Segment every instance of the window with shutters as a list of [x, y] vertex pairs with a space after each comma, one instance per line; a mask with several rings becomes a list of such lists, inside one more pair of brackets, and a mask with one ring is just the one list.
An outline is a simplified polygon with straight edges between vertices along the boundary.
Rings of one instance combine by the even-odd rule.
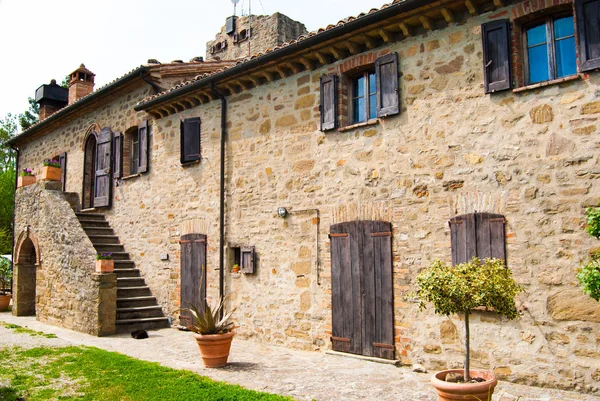
[[455, 265], [470, 261], [473, 257], [477, 257], [481, 259], [490, 258], [497, 258], [506, 261], [505, 238], [505, 220], [504, 215], [488, 213], [472, 213], [454, 217], [449, 222], [451, 233], [452, 264]]
[[181, 122], [180, 127], [180, 158], [181, 164], [187, 164], [201, 161], [201, 138], [200, 133], [201, 121], [199, 117], [196, 118], [189, 118]]
[[[321, 114], [321, 130], [326, 131], [338, 128], [347, 129], [357, 124], [376, 122], [378, 118], [382, 118], [399, 113], [398, 58], [397, 53], [392, 53], [376, 58], [372, 55], [362, 56], [359, 60], [371, 60], [366, 64], [356, 66], [356, 59], [349, 59], [340, 67], [341, 79], [335, 74], [322, 77], [320, 90], [321, 98], [320, 110]], [[352, 65], [351, 69], [344, 68], [345, 64]], [[341, 86], [338, 93], [338, 82], [341, 82]]]
[[233, 246], [229, 245], [229, 259], [231, 267], [235, 264], [240, 265], [240, 273], [251, 274], [255, 273], [256, 259], [254, 246]]
[[126, 179], [147, 172], [148, 168], [148, 153], [149, 147], [147, 121], [145, 121], [140, 124], [125, 131], [125, 135], [116, 134], [113, 140], [113, 147], [115, 155], [115, 162], [113, 172], [115, 178], [122, 178]]
[[61, 190], [64, 191], [66, 190], [66, 182], [67, 160], [67, 153], [65, 152], [58, 155], [57, 155], [52, 158], [54, 160], [59, 160], [61, 171]]

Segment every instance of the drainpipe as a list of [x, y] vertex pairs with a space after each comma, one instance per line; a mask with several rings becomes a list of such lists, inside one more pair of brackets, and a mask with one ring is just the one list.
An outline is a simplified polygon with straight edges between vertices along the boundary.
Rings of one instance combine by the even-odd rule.
[[[210, 83], [210, 88], [213, 94], [221, 100], [221, 127], [220, 162], [220, 201], [219, 224], [219, 293], [220, 297], [224, 297], [224, 259], [225, 237], [224, 228], [225, 230], [225, 208], [225, 152], [227, 128], [227, 101], [223, 94], [216, 89], [214, 83]], [[220, 314], [222, 319], [223, 314], [223, 310], [221, 309]]]
[[[12, 222], [13, 226], [12, 245], [11, 249], [12, 261], [12, 269], [14, 272], [15, 256], [15, 248], [16, 226], [15, 222], [16, 204], [16, 195], [17, 185], [19, 170], [19, 157], [20, 153], [19, 149], [10, 144], [10, 148], [16, 152], [15, 169], [15, 182], [13, 204], [13, 209]], [[13, 279], [11, 276], [11, 294], [13, 294], [13, 290], [12, 287], [13, 283]]]

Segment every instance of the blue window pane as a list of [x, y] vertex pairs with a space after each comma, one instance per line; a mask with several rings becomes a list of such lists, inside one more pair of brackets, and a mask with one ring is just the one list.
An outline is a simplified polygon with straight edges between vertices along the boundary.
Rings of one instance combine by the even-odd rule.
[[556, 63], [557, 69], [557, 78], [576, 74], [576, 61], [575, 38], [571, 36], [570, 38], [561, 40], [555, 42]]
[[354, 97], [363, 97], [364, 95], [364, 77], [360, 77], [355, 80], [354, 85]]
[[369, 73], [369, 94], [377, 93], [376, 92], [376, 80], [375, 73], [371, 73], [370, 75]]
[[554, 21], [554, 38], [557, 39], [566, 37], [574, 35], [574, 29], [573, 16], [568, 16], [570, 17], [561, 18]]
[[373, 119], [377, 117], [376, 106], [376, 94], [374, 94], [369, 96], [369, 119]]
[[527, 31], [527, 47], [531, 47], [535, 45], [546, 43], [546, 25], [544, 24], [532, 28]]
[[355, 123], [364, 122], [365, 120], [365, 98], [359, 98], [354, 100], [353, 104], [354, 108], [353, 113], [354, 111], [354, 121]]
[[547, 52], [547, 46], [538, 46], [533, 48], [528, 49], [529, 73], [529, 83], [531, 84], [543, 81], [549, 80], [549, 72]]

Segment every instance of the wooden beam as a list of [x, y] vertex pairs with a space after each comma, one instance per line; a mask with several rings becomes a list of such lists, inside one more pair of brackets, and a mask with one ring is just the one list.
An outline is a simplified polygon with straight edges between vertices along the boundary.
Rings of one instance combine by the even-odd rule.
[[199, 104], [203, 104], [203, 100], [201, 96], [202, 95], [194, 95], [193, 97], [195, 101]]
[[246, 91], [248, 89], [246, 85], [245, 85], [241, 79], [240, 79], [233, 82], [232, 81], [232, 85], [236, 85], [240, 87], [243, 90], [241, 91]]
[[450, 24], [454, 22], [455, 22], [454, 16], [450, 10], [444, 7], [440, 10], [444, 18], [447, 23]]
[[399, 26], [402, 31], [404, 36], [407, 37], [413, 36], [411, 34], [411, 31], [409, 27], [406, 23], [402, 22], [398, 24], [400, 25]]
[[362, 37], [365, 42], [366, 47], [369, 49], [373, 49], [376, 45], [375, 41], [372, 38], [367, 35], [362, 35]]
[[221, 85], [230, 92], [231, 96], [232, 95], [238, 92], [229, 84], [227, 83]]
[[380, 36], [381, 36], [385, 43], [390, 43], [392, 40], [392, 34], [391, 36], [390, 32], [386, 31], [383, 29], [379, 29], [378, 32]]
[[292, 71], [293, 74], [296, 74], [300, 72], [300, 68], [296, 65], [297, 64], [292, 62], [288, 62], [284, 64], [283, 63], [283, 67], [287, 68]]
[[273, 81], [273, 77], [266, 71], [262, 71], [260, 74], [266, 78], [267, 82], [271, 82]]
[[477, 15], [477, 11], [476, 7], [472, 1], [470, 0], [465, 0], [465, 5], [467, 8], [470, 14], [473, 16]]
[[354, 55], [359, 53], [360, 51], [359, 46], [353, 42], [352, 42], [349, 40], [344, 43], [348, 49], [351, 55]]
[[324, 65], [328, 64], [328, 60], [324, 54], [320, 52], [316, 51], [315, 53], [314, 51], [315, 56], [322, 65]]
[[314, 67], [314, 63], [305, 57], [300, 57], [298, 60], [300, 63], [304, 65], [307, 70], [312, 70]]
[[287, 77], [287, 74], [280, 68], [282, 67], [276, 66], [274, 69], [274, 71], [278, 73], [281, 79], [283, 79]]
[[502, 0], [494, 0], [494, 5], [498, 8], [500, 8], [504, 6], [504, 1]]
[[421, 15], [420, 14], [419, 19], [425, 30], [433, 30], [432, 26], [432, 22], [431, 19], [423, 15]]
[[257, 87], [260, 85], [260, 79], [255, 77], [251, 75], [249, 75], [245, 77], [248, 78], [256, 88]]

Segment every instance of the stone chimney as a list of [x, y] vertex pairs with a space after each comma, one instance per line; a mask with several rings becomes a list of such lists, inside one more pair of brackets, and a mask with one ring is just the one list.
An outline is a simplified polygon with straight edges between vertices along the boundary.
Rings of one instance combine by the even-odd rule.
[[36, 91], [35, 95], [35, 99], [39, 106], [39, 120], [41, 121], [45, 119], [67, 105], [68, 99], [68, 89], [62, 87], [56, 84], [56, 80], [52, 79], [49, 85], [45, 84], [40, 86]]
[[69, 78], [68, 97], [68, 103], [69, 105], [77, 101], [81, 98], [93, 92], [94, 86], [94, 80], [95, 74], [86, 68], [84, 64], [81, 64], [80, 67], [71, 73]]

